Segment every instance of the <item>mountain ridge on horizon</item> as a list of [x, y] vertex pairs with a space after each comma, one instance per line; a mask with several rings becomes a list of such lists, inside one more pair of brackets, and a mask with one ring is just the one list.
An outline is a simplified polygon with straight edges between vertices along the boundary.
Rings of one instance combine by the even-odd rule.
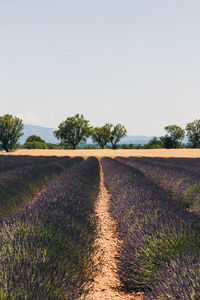
[[[59, 143], [58, 138], [57, 140], [53, 134], [53, 130], [54, 132], [55, 128], [46, 127], [38, 125], [24, 124], [24, 134], [20, 139], [20, 144], [24, 144], [28, 136], [29, 137], [31, 135], [38, 135], [48, 143], [58, 144]], [[128, 135], [121, 139], [120, 144], [146, 144], [152, 137], [153, 136], [138, 135], [134, 136], [132, 135]], [[88, 143], [91, 144], [95, 144], [90, 140], [92, 139], [88, 139]]]

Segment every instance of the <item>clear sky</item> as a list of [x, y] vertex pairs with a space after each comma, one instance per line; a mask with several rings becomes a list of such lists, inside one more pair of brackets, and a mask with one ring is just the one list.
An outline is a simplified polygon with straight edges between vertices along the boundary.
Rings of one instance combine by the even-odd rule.
[[25, 123], [34, 124], [50, 127], [55, 127], [67, 117], [76, 113], [81, 113], [91, 121], [91, 125], [98, 126], [102, 125], [106, 122], [123, 124], [127, 127], [129, 135], [160, 135], [164, 133], [163, 126], [175, 123], [185, 128], [186, 123], [200, 117], [200, 0], [38, 0], [1, 0], [0, 5], [0, 115], [7, 113], [14, 114], [23, 118]]

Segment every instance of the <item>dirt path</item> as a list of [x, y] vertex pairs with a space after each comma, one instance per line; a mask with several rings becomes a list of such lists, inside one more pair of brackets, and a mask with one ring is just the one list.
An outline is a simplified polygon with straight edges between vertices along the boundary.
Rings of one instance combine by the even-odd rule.
[[98, 229], [98, 236], [95, 243], [99, 248], [98, 252], [93, 259], [94, 263], [97, 267], [97, 274], [94, 281], [91, 285], [90, 290], [88, 294], [82, 296], [79, 300], [99, 300], [103, 299], [108, 300], [141, 300], [144, 298], [139, 294], [125, 294], [117, 291], [117, 286], [119, 288], [120, 282], [114, 269], [116, 268], [116, 262], [115, 258], [117, 251], [120, 246], [120, 242], [117, 237], [117, 234], [115, 228], [115, 223], [113, 219], [109, 213], [109, 200], [110, 198], [104, 184], [104, 177], [101, 164], [100, 167], [100, 192], [96, 204], [95, 209], [97, 217]]

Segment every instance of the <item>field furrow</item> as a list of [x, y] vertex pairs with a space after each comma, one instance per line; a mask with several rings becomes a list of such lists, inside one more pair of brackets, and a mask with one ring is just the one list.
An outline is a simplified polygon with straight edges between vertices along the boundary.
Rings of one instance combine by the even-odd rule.
[[120, 285], [120, 281], [118, 275], [116, 271], [116, 257], [121, 246], [121, 242], [118, 237], [116, 230], [116, 225], [114, 220], [109, 211], [110, 196], [104, 184], [104, 177], [101, 164], [100, 167], [100, 189], [99, 194], [97, 200], [95, 204], [95, 212], [97, 219], [97, 237], [94, 243], [94, 249], [98, 249], [93, 258], [93, 263], [96, 268], [96, 275], [94, 278], [93, 282], [86, 286], [86, 291], [87, 289], [90, 291], [83, 294], [79, 300], [97, 300], [101, 299], [110, 300], [130, 300], [139, 300], [143, 299], [142, 295], [134, 293], [124, 293], [119, 290]]

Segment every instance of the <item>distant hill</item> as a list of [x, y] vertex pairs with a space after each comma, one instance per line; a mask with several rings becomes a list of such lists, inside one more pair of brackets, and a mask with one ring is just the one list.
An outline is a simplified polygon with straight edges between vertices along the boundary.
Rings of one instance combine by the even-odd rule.
[[[54, 128], [50, 128], [39, 126], [25, 124], [24, 127], [24, 134], [21, 138], [20, 140], [20, 144], [24, 144], [27, 137], [28, 137], [31, 135], [37, 135], [39, 136], [47, 142], [56, 144], [60, 142], [55, 138], [55, 137], [53, 134]], [[121, 139], [120, 144], [147, 144], [148, 142], [152, 137], [151, 137], [140, 135], [136, 136], [127, 136]], [[88, 139], [88, 143], [90, 144], [94, 144], [93, 143], [91, 139]]]
[[39, 136], [47, 142], [56, 144], [60, 142], [54, 137], [53, 132], [55, 130], [54, 128], [50, 128], [38, 126], [25, 124], [24, 127], [24, 134], [21, 138], [20, 140], [20, 144], [24, 144], [26, 139], [31, 135], [35, 135]]
[[139, 135], [137, 136], [127, 136], [121, 139], [120, 144], [139, 144], [144, 145], [142, 144], [147, 144], [152, 137], [153, 136], [148, 137], [148, 136]]

